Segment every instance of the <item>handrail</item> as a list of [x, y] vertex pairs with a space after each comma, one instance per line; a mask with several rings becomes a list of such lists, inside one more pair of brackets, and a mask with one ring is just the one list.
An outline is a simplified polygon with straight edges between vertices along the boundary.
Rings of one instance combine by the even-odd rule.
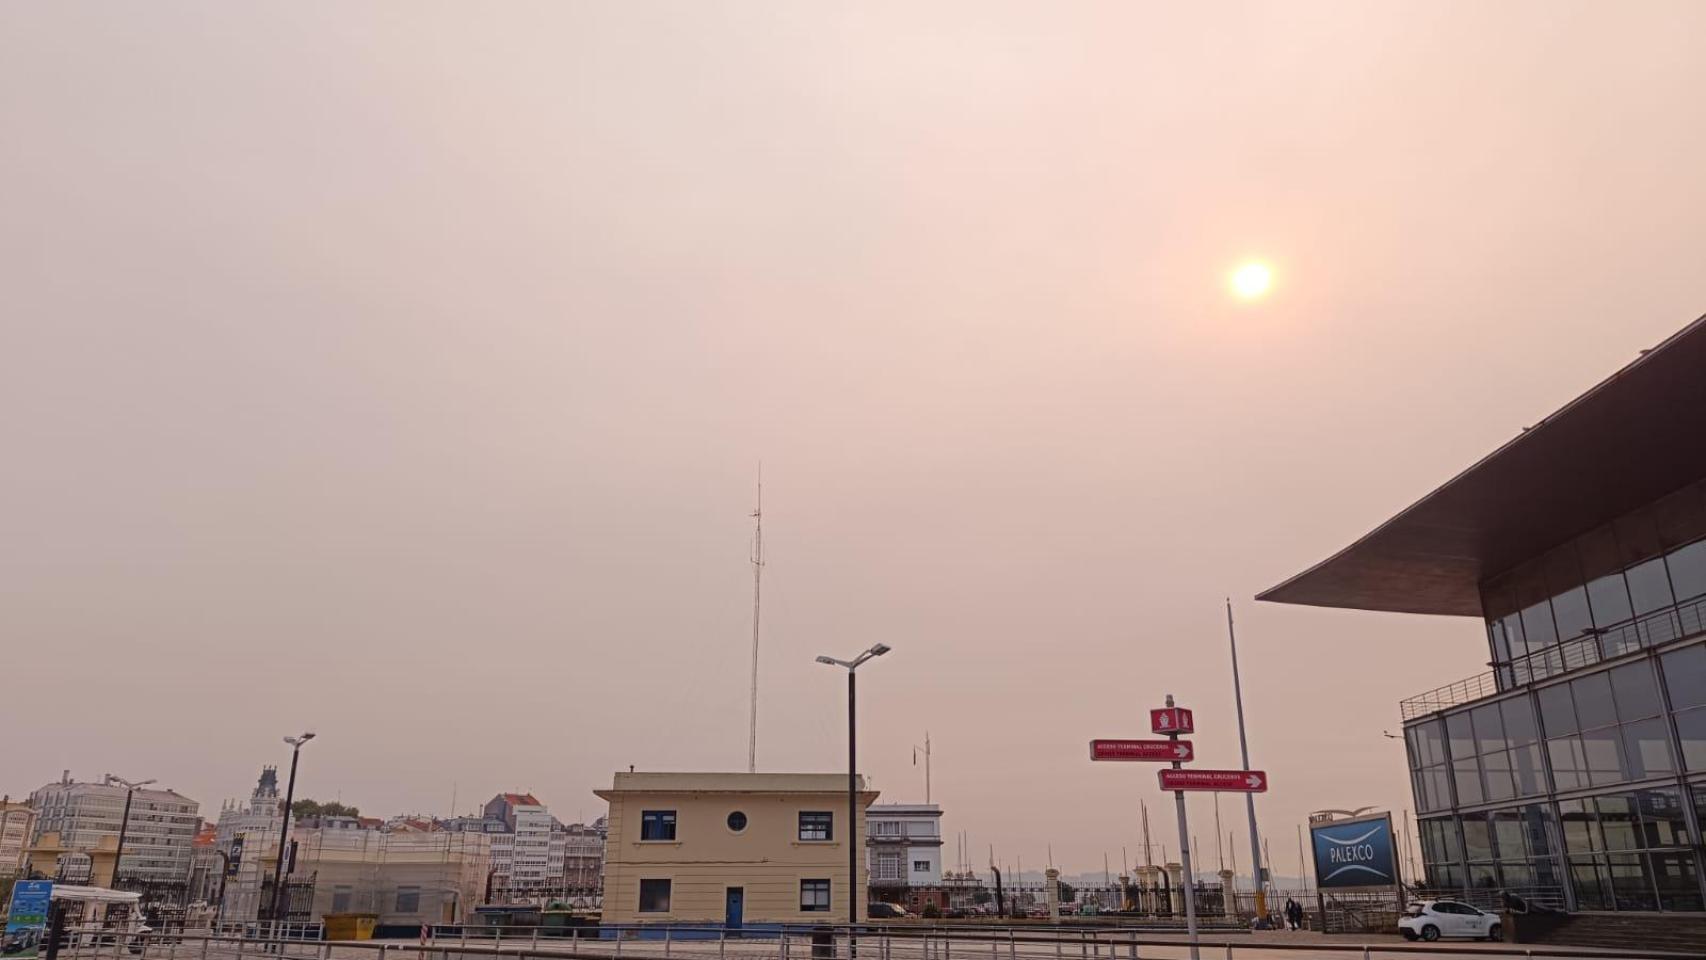
[[1401, 721], [1408, 722], [1433, 713], [1485, 699], [1526, 684], [1556, 676], [1639, 649], [1652, 647], [1706, 632], [1706, 596], [1656, 611], [1609, 628], [1596, 629], [1495, 665], [1492, 669], [1400, 701]]
[[[613, 960], [609, 950], [546, 949], [518, 944], [509, 950], [432, 941], [420, 946], [411, 941], [339, 941], [322, 943], [314, 956], [329, 956], [332, 949], [372, 952], [374, 960], [417, 954], [428, 959], [449, 960], [453, 957], [506, 958], [551, 958], [555, 960]], [[1235, 960], [1242, 953], [1294, 952], [1305, 956], [1342, 955], [1367, 957], [1377, 954], [1439, 955], [1438, 945], [1394, 942], [1385, 940], [1362, 942], [1289, 942], [1267, 938], [1235, 940], [1198, 937], [1197, 946]], [[306, 946], [300, 941], [248, 939], [200, 936], [192, 934], [164, 936], [150, 933], [139, 956], [144, 960], [154, 957], [194, 957], [182, 947], [200, 941], [204, 957], [212, 944], [233, 944], [240, 957], [247, 948], [259, 948], [257, 953], [289, 957], [288, 949]], [[1476, 956], [1583, 958], [1580, 947], [1525, 944], [1512, 946], [1476, 945]], [[1137, 949], [1153, 947], [1177, 949], [1187, 942], [1181, 935], [1166, 939], [1129, 936], [1099, 938], [1100, 946]], [[1604, 960], [1674, 960], [1678, 955], [1670, 952], [1598, 948], [1591, 955]], [[686, 954], [669, 954], [666, 941], [659, 941], [654, 952], [640, 952], [639, 943], [614, 955], [633, 960], [684, 960]], [[1076, 937], [985, 938], [998, 947], [1018, 943], [1046, 943], [1058, 947], [1086, 943], [1085, 938]], [[860, 928], [859, 937], [874, 940], [879, 934]], [[1038, 953], [1019, 953], [1020, 957], [1038, 957]], [[779, 951], [779, 957], [788, 957], [787, 951]]]

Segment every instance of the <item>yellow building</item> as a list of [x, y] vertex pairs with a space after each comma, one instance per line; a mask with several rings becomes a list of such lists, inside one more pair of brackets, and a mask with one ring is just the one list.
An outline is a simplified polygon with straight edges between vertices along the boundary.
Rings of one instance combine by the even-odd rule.
[[860, 789], [856, 819], [849, 829], [846, 774], [644, 773], [615, 773], [613, 788], [594, 792], [610, 804], [602, 918], [607, 923], [675, 922], [720, 924], [846, 922], [848, 917], [848, 843], [860, 853], [854, 887], [860, 917], [866, 909], [865, 811], [878, 794]]

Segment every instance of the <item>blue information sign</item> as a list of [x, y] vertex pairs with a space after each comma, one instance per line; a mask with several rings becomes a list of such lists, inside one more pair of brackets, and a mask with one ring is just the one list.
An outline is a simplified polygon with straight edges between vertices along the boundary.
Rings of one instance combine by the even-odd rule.
[[52, 880], [20, 880], [14, 884], [4, 935], [3, 945], [0, 949], [10, 958], [34, 957], [38, 954], [48, 921], [53, 885]]
[[1391, 816], [1384, 814], [1376, 817], [1321, 823], [1311, 826], [1317, 886], [1323, 889], [1358, 887], [1392, 886], [1398, 882]]

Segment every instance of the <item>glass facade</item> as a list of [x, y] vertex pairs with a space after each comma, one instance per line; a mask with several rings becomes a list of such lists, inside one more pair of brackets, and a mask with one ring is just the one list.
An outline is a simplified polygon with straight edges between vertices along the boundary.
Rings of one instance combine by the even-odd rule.
[[1517, 891], [1534, 900], [1582, 910], [1706, 911], [1702, 856], [1706, 815], [1706, 640], [1695, 639], [1622, 659], [1409, 724], [1406, 734], [1428, 885], [1446, 890]]
[[1484, 582], [1481, 589], [1491, 655], [1502, 690], [1553, 677], [1637, 650], [1667, 643], [1706, 630], [1706, 481], [1689, 486]]

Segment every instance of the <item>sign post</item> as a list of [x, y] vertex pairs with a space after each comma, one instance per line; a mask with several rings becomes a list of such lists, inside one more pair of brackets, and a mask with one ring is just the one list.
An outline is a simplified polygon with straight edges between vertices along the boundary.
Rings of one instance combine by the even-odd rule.
[[[1186, 805], [1183, 790], [1175, 790], [1182, 874], [1182, 896], [1184, 903], [1191, 960], [1200, 960], [1198, 928], [1195, 906], [1194, 876], [1190, 854]], [[1169, 739], [1175, 741], [1181, 732], [1191, 732], [1194, 728], [1190, 710], [1174, 709], [1174, 697], [1169, 693], [1166, 698], [1166, 710], [1152, 712], [1152, 725], [1158, 733], [1163, 720], [1169, 728]], [[1176, 759], [1171, 764], [1172, 772], [1182, 772], [1182, 763]], [[1170, 771], [1162, 771], [1163, 778]]]

